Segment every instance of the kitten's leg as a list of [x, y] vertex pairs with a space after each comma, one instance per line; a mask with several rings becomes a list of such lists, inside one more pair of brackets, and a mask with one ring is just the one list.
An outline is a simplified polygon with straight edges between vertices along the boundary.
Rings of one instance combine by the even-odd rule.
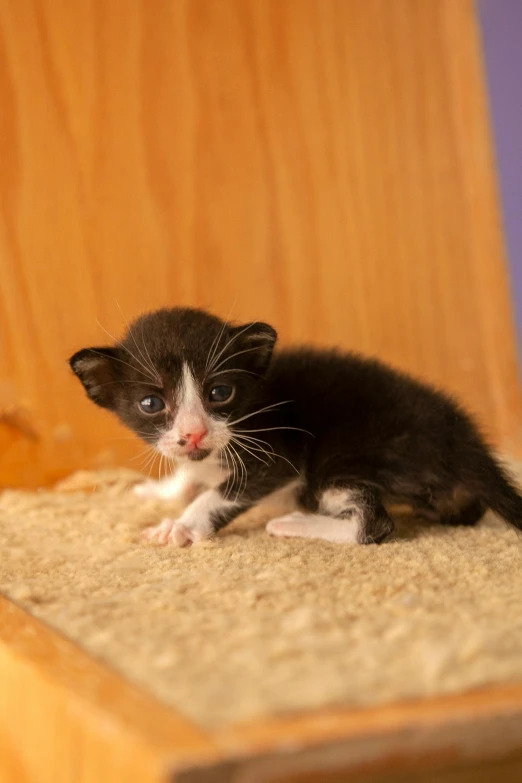
[[256, 504], [288, 482], [288, 478], [265, 477], [265, 481], [246, 488], [244, 492], [238, 495], [234, 494], [234, 487], [229, 487], [225, 481], [219, 487], [205, 491], [194, 500], [177, 519], [165, 519], [158, 525], [145, 531], [146, 537], [161, 544], [172, 543], [178, 546], [185, 546], [211, 537], [219, 530], [228, 524], [236, 517]]
[[412, 503], [413, 516], [430, 522], [439, 523], [441, 520], [441, 514], [432, 504], [416, 502], [418, 503]]
[[193, 500], [201, 489], [218, 486], [226, 475], [218, 459], [209, 458], [203, 462], [193, 462], [181, 464], [172, 475], [159, 481], [147, 481], [134, 487], [134, 493], [141, 497], [177, 500], [185, 505]]
[[188, 503], [194, 499], [200, 485], [190, 473], [182, 468], [179, 468], [173, 475], [158, 481], [148, 481], [138, 484], [133, 487], [133, 491], [137, 496], [145, 498], [169, 499], [176, 500], [183, 503]]
[[336, 543], [359, 543], [359, 524], [354, 520], [342, 520], [326, 515], [312, 514], [296, 511], [274, 519], [268, 523], [266, 529], [269, 534], [276, 536], [320, 539]]
[[206, 490], [193, 501], [177, 519], [165, 519], [158, 525], [145, 531], [146, 538], [161, 544], [171, 543], [182, 547], [212, 537], [217, 530], [248, 507], [248, 504], [226, 499], [219, 488]]
[[486, 507], [481, 501], [475, 500], [465, 505], [452, 513], [443, 514], [439, 517], [441, 523], [453, 526], [460, 526], [458, 525], [471, 526], [477, 524], [484, 515], [486, 511]]
[[384, 508], [377, 491], [366, 487], [335, 487], [323, 491], [319, 497], [318, 513], [312, 514], [296, 512], [271, 520], [266, 527], [270, 534], [277, 536], [316, 538], [338, 543], [356, 543], [360, 544], [379, 543], [393, 531], [393, 521]]
[[414, 513], [418, 516], [433, 522], [455, 526], [472, 526], [478, 523], [485, 513], [487, 509], [484, 503], [459, 486], [433, 496], [431, 502], [417, 502], [414, 507]]

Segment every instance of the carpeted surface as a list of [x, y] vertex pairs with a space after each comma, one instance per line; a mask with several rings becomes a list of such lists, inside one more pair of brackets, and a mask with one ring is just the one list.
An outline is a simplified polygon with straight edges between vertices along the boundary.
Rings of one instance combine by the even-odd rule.
[[0, 497], [0, 589], [28, 609], [197, 722], [207, 726], [253, 718], [269, 713], [334, 704], [358, 705], [460, 690], [491, 683], [522, 680], [522, 537], [490, 515], [476, 528], [444, 528], [404, 520], [394, 542], [366, 547], [269, 538], [261, 527], [267, 514], [244, 516], [215, 540], [190, 549], [161, 548], [141, 541], [139, 531], [165, 514], [165, 504], [135, 499], [128, 489], [138, 476], [125, 470], [92, 474], [76, 474], [52, 492], [5, 491]]

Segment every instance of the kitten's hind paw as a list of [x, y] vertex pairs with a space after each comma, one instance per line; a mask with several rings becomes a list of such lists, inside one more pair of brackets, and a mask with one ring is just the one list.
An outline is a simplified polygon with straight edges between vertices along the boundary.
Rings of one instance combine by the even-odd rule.
[[311, 517], [299, 511], [295, 511], [274, 519], [270, 520], [266, 526], [266, 530], [271, 536], [294, 537], [301, 537], [305, 534], [307, 522]]
[[359, 525], [357, 520], [339, 519], [322, 515], [308, 514], [297, 511], [274, 519], [267, 524], [266, 529], [270, 535], [280, 537], [319, 539], [336, 543], [359, 543]]

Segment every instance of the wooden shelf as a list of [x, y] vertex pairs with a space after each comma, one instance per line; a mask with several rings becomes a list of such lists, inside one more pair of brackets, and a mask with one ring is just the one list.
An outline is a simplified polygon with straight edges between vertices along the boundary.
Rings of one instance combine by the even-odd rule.
[[[172, 304], [206, 306], [239, 322], [261, 318], [277, 325], [282, 341], [336, 345], [374, 355], [446, 388], [474, 411], [502, 452], [522, 456], [522, 403], [476, 9], [472, 0], [328, 0], [222, 0], [218, 2], [0, 1], [2, 132], [0, 191], [2, 269], [0, 299], [0, 486], [44, 486], [73, 471], [121, 464], [142, 448], [82, 396], [65, 359], [80, 347], [105, 339], [144, 311]], [[422, 780], [431, 783], [480, 783], [522, 780], [522, 685], [362, 710], [328, 710], [205, 731], [161, 704], [0, 595], [0, 783], [234, 783]]]
[[261, 783], [265, 781], [396, 781], [400, 780], [489, 781], [518, 781], [522, 772], [522, 685], [490, 688], [463, 694], [361, 710], [324, 710], [227, 727], [209, 733], [163, 705], [6, 599], [0, 596], [0, 782], [5, 783], [128, 783], [135, 780], [141, 783]]

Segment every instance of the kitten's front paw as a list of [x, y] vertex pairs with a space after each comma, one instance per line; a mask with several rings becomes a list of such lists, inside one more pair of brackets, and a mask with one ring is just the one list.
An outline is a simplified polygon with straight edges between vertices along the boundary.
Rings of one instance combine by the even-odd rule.
[[144, 536], [149, 540], [163, 545], [169, 543], [179, 547], [185, 547], [201, 541], [208, 537], [204, 535], [201, 531], [190, 527], [177, 520], [166, 518], [159, 525], [149, 528], [144, 531]]
[[154, 543], [163, 544], [163, 545], [168, 543], [172, 529], [176, 522], [174, 519], [164, 519], [161, 523], [155, 526], [147, 528], [143, 531], [143, 537]]
[[173, 526], [169, 538], [169, 542], [179, 547], [190, 546], [198, 540], [194, 531], [184, 525], [180, 522], [176, 522]]

